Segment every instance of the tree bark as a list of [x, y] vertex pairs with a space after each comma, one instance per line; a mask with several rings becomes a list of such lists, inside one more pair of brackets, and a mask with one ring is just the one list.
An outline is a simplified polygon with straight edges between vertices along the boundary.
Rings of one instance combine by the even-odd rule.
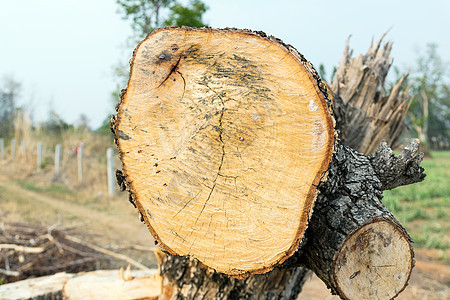
[[162, 293], [159, 299], [272, 299], [296, 299], [303, 285], [307, 278], [308, 270], [302, 267], [294, 268], [277, 268], [265, 274], [261, 274], [251, 275], [244, 279], [238, 279], [209, 269], [197, 260], [191, 257], [183, 257], [170, 255], [159, 252], [158, 255], [160, 257], [159, 266], [162, 277]]
[[[334, 152], [330, 164], [319, 163], [319, 167], [327, 164], [327, 171], [321, 167], [312, 173], [314, 178], [304, 203], [315, 203], [312, 215], [308, 204], [297, 214], [308, 217], [302, 220], [305, 225], [283, 257], [268, 262], [260, 257], [249, 270], [241, 266], [250, 254], [243, 248], [231, 248], [243, 241], [243, 236], [226, 245], [232, 249], [224, 258], [220, 255], [211, 260], [203, 255], [211, 240], [205, 239], [199, 228], [194, 228], [213, 193], [224, 189], [226, 181], [235, 182], [240, 173], [226, 174], [232, 165], [223, 158], [232, 151], [224, 146], [232, 143], [231, 136], [236, 138], [234, 142], [246, 140], [257, 145], [261, 140], [255, 139], [261, 134], [243, 135], [250, 127], [263, 128], [264, 124], [240, 123], [246, 129], [240, 133], [227, 131], [225, 126], [234, 123], [224, 115], [231, 109], [227, 100], [239, 103], [235, 111], [249, 99], [238, 98], [250, 84], [267, 90], [249, 96], [263, 99], [259, 104], [266, 108], [265, 99], [282, 99], [296, 93], [291, 88], [298, 88], [300, 83], [286, 84], [275, 80], [288, 77], [273, 76], [269, 81], [254, 80], [271, 72], [260, 74], [265, 65], [273, 66], [259, 50], [244, 55], [235, 41], [223, 39], [223, 35], [238, 35], [239, 43], [250, 37], [251, 42], [243, 42], [252, 47], [263, 39], [269, 49], [274, 46], [284, 51], [278, 67], [287, 73], [306, 78], [312, 86], [302, 104], [290, 102], [282, 106], [299, 105], [297, 112], [318, 111], [329, 113], [326, 88], [311, 65], [293, 48], [263, 34], [232, 30], [218, 31], [208, 29], [196, 31], [196, 47], [189, 46], [190, 29], [183, 28], [184, 38], [171, 46], [171, 52], [193, 53], [199, 63], [191, 65], [207, 69], [194, 76], [196, 68], [186, 67], [186, 59], [161, 50], [168, 45], [164, 38], [158, 39], [151, 48], [142, 46], [135, 51], [134, 58], [142, 53], [142, 62], [134, 60], [128, 88], [122, 99], [117, 115], [111, 122], [124, 166], [124, 175], [118, 174], [119, 184], [131, 192], [131, 202], [136, 205], [153, 235], [167, 253], [160, 256], [160, 270], [163, 285], [161, 299], [296, 299], [310, 269], [318, 275], [334, 293], [345, 299], [392, 299], [405, 288], [413, 266], [413, 254], [408, 234], [381, 202], [383, 190], [423, 180], [423, 170], [418, 166], [422, 158], [417, 152], [418, 142], [413, 142], [398, 157], [383, 143], [376, 152], [367, 157], [339, 143], [334, 147], [334, 132], [327, 127], [327, 135], [314, 129], [316, 123], [312, 121], [313, 135], [326, 137], [322, 145]], [[211, 140], [208, 147], [198, 147], [198, 142], [190, 151], [208, 154], [205, 161], [213, 164], [207, 168], [191, 168], [186, 172], [171, 172], [184, 175], [178, 178], [178, 187], [185, 189], [198, 177], [207, 176], [209, 167], [217, 171], [208, 184], [209, 192], [201, 197], [208, 199], [193, 206], [200, 208], [189, 210], [197, 219], [185, 214], [182, 220], [191, 219], [186, 226], [185, 221], [172, 221], [178, 216], [165, 213], [172, 210], [160, 202], [156, 205], [147, 205], [146, 199], [162, 191], [166, 199], [173, 197], [161, 190], [154, 190], [154, 186], [165, 186], [167, 176], [155, 181], [162, 169], [173, 170], [173, 160], [183, 161], [183, 157], [172, 153], [171, 146], [165, 146], [160, 150], [151, 147], [149, 143], [158, 143], [165, 138], [175, 138], [175, 133], [186, 137], [185, 130], [189, 124], [164, 132], [166, 128], [179, 121], [173, 120], [163, 124], [166, 109], [187, 99], [203, 101], [203, 108], [191, 122], [206, 116], [215, 122], [210, 133], [203, 136], [201, 140]], [[162, 215], [174, 240], [187, 240], [172, 228], [170, 223], [182, 224], [196, 233], [194, 243], [201, 239], [199, 251], [191, 249], [186, 252], [175, 244], [170, 245], [155, 229], [154, 215]], [[396, 114], [396, 123], [386, 127], [391, 133], [399, 130], [398, 123], [405, 107], [397, 104], [382, 108], [383, 120], [387, 120], [392, 113]], [[216, 52], [207, 56], [215, 59], [203, 63], [198, 50], [204, 41], [207, 50], [231, 45], [230, 52]], [[181, 79], [181, 94], [173, 93], [166, 102], [160, 98], [164, 94], [150, 94], [162, 87], [176, 92], [177, 79]], [[337, 104], [339, 121], [343, 129], [355, 127], [346, 123], [350, 115], [345, 112], [346, 106]], [[365, 139], [355, 140], [365, 145], [365, 151], [373, 147], [369, 137], [386, 135], [376, 130], [368, 130]], [[221, 64], [221, 57], [234, 53], [235, 58], [240, 57], [239, 62]], [[232, 204], [238, 208], [245, 203], [243, 195], [234, 195], [238, 201]], [[283, 228], [281, 223], [260, 223], [260, 227]], [[265, 220], [269, 215], [249, 210], [258, 220]], [[147, 81], [133, 75], [133, 69], [152, 79]], [[230, 117], [239, 119], [256, 105]], [[263, 179], [269, 185], [273, 183], [268, 177], [279, 177], [276, 172], [269, 172], [270, 176]], [[192, 118], [176, 106], [179, 118]], [[270, 211], [279, 222], [284, 220], [283, 215]], [[152, 157], [167, 157], [168, 163], [164, 164]], [[257, 76], [244, 84], [240, 80], [246, 76]], [[270, 201], [285, 201], [274, 193]], [[295, 145], [296, 133], [286, 139]], [[230, 263], [225, 267], [217, 264], [216, 259]], [[393, 104], [396, 95], [382, 101]], [[195, 89], [191, 89], [192, 80], [200, 82]], [[287, 126], [309, 123], [297, 120]], [[153, 119], [157, 121], [155, 126], [144, 126]], [[145, 146], [152, 150], [145, 156], [135, 155], [145, 153]], [[288, 165], [284, 170], [288, 181], [290, 169]], [[207, 231], [213, 233], [215, 243], [216, 235], [214, 226]], [[210, 153], [209, 146], [217, 149], [217, 154]], [[275, 86], [283, 86], [279, 92], [274, 93]], [[255, 64], [253, 60], [262, 58], [263, 63]], [[297, 72], [291, 72], [296, 65], [301, 67]], [[271, 96], [280, 94], [282, 90], [285, 94], [279, 98]], [[337, 102], [342, 100], [339, 94], [334, 96]], [[270, 151], [270, 146], [262, 144], [262, 148]], [[293, 146], [302, 153], [303, 146]], [[180, 195], [184, 192], [178, 188], [175, 194]], [[148, 167], [155, 168], [153, 172], [145, 171]], [[369, 127], [374, 129], [377, 123], [372, 122]], [[400, 94], [400, 83], [395, 93]], [[164, 36], [170, 36], [173, 27]], [[213, 219], [212, 210], [207, 218]], [[208, 39], [201, 37], [206, 31]], [[157, 64], [167, 67], [160, 70]], [[362, 115], [357, 115], [358, 120], [363, 120]], [[224, 82], [229, 85], [223, 90]], [[265, 161], [271, 158], [263, 155]], [[195, 198], [200, 194], [191, 193]], [[258, 172], [268, 172], [262, 168]]]
[[[328, 180], [319, 188], [320, 192], [306, 235], [307, 242], [291, 260], [304, 265], [315, 272], [327, 285], [333, 293], [345, 299], [392, 299], [405, 288], [413, 266], [413, 253], [409, 237], [405, 230], [381, 202], [383, 190], [397, 186], [423, 180], [424, 176], [420, 167], [421, 155], [416, 158], [418, 143], [414, 141], [406, 148], [414, 155], [401, 155], [394, 157], [391, 150], [383, 144], [369, 158], [343, 145], [339, 145], [328, 171]], [[410, 180], [404, 181], [408, 174], [412, 175]], [[395, 164], [385, 164], [386, 161], [395, 161]]]

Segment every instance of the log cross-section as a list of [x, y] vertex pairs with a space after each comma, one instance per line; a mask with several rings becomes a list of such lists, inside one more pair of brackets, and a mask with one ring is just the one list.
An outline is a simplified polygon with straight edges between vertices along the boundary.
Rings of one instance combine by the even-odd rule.
[[317, 193], [316, 188], [323, 180], [334, 150], [335, 140], [334, 123], [326, 93], [311, 65], [294, 49], [278, 40], [257, 32], [229, 29], [224, 30], [181, 28], [165, 28], [153, 32], [137, 47], [132, 58], [130, 78], [112, 125], [123, 164], [123, 170], [129, 190], [150, 231], [164, 250], [171, 254], [190, 255], [217, 271], [239, 277], [269, 271], [287, 259], [297, 250], [307, 225]]

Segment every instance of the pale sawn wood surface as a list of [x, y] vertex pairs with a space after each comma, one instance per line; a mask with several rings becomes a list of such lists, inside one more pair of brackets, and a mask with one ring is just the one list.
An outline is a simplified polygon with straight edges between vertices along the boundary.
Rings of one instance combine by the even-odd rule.
[[63, 299], [72, 300], [100, 299], [117, 300], [127, 300], [138, 299], [157, 300], [161, 293], [161, 278], [157, 275], [156, 270], [136, 271], [131, 271], [131, 278], [125, 280], [119, 276], [119, 270], [99, 270], [90, 272], [78, 274], [66, 282], [63, 289]]
[[305, 229], [315, 196], [315, 190], [331, 158], [334, 144], [334, 124], [325, 99], [310, 71], [310, 66], [296, 51], [274, 39], [270, 39], [248, 31], [180, 28], [168, 28], [154, 31], [135, 49], [127, 91], [122, 97], [115, 123], [115, 133], [128, 186], [151, 232], [164, 249], [172, 254], [191, 255], [217, 271], [236, 276], [267, 271], [283, 261], [296, 251]]
[[341, 296], [347, 299], [391, 299], [398, 295], [406, 286], [412, 270], [413, 262], [413, 255], [411, 244], [403, 232], [394, 228], [390, 222], [381, 220], [376, 222], [370, 223], [359, 229], [352, 235], [347, 240], [344, 246], [340, 251], [336, 259], [335, 278]]

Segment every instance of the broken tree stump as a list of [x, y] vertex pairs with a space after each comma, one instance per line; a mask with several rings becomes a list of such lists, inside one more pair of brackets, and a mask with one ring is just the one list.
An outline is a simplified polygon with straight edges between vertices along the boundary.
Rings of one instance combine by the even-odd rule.
[[[123, 163], [123, 174], [118, 174], [120, 186], [130, 191], [130, 199], [138, 208], [150, 231], [167, 254], [160, 267], [163, 284], [161, 299], [190, 299], [194, 298], [231, 299], [248, 295], [264, 295], [268, 299], [296, 299], [307, 274], [305, 267], [312, 269], [332, 291], [347, 299], [370, 299], [374, 294], [380, 299], [391, 299], [405, 288], [413, 263], [413, 255], [408, 235], [380, 201], [383, 190], [389, 188], [384, 180], [398, 174], [414, 174], [412, 182], [421, 181], [423, 177], [419, 159], [402, 157], [414, 161], [412, 169], [396, 171], [401, 166], [389, 151], [380, 151], [369, 158], [335, 142], [334, 122], [326, 89], [313, 68], [294, 48], [262, 33], [230, 29], [166, 28], [153, 32], [135, 50], [127, 89], [122, 95], [117, 114], [110, 122]], [[401, 276], [392, 282], [387, 291], [381, 289], [382, 281], [373, 282], [374, 276], [382, 276], [383, 280], [390, 280], [401, 272]], [[387, 253], [405, 258], [380, 272], [381, 265], [391, 261]]]
[[376, 43], [372, 42], [366, 54], [362, 54], [352, 57], [354, 51], [349, 49], [349, 38], [347, 40], [343, 54], [331, 83], [331, 88], [334, 98], [335, 116], [340, 140], [346, 145], [358, 151], [367, 155], [375, 151], [382, 141], [387, 142], [389, 146], [396, 148], [400, 146], [400, 135], [406, 127], [404, 120], [412, 100], [410, 96], [409, 87], [405, 87], [407, 80], [408, 74], [404, 75], [388, 90], [386, 79], [393, 60], [390, 56], [392, 42], [387, 42], [382, 45], [383, 35]]

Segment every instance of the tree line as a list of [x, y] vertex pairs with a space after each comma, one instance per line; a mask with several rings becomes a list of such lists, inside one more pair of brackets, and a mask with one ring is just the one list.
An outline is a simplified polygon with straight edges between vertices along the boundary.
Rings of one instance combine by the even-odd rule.
[[[432, 150], [450, 150], [450, 82], [449, 78], [450, 72], [449, 64], [440, 57], [437, 44], [429, 44], [418, 56], [415, 62], [403, 70], [396, 68], [396, 74], [398, 78], [404, 73], [410, 73], [408, 79], [413, 98], [406, 119], [409, 129], [406, 135], [418, 137], [424, 146]], [[180, 26], [201, 27], [208, 26], [202, 18], [208, 7], [200, 0], [192, 0], [185, 5], [176, 0], [116, 0], [118, 12], [124, 19], [129, 20], [133, 32], [129, 42], [134, 44], [155, 29], [166, 26]], [[21, 89], [21, 84], [11, 76], [6, 76], [0, 83], [0, 136], [7, 138], [14, 136], [14, 119], [18, 112], [25, 108], [18, 105]], [[125, 87], [129, 68], [127, 63], [119, 62], [114, 68], [117, 88], [112, 92], [114, 104], [118, 102], [120, 90]], [[45, 130], [58, 131], [67, 129], [74, 126], [63, 121], [55, 112], [51, 112], [47, 121], [40, 125]], [[107, 116], [102, 125], [98, 130], [105, 133], [109, 133], [109, 116]], [[81, 126], [87, 129], [87, 118], [80, 117]], [[324, 73], [322, 65], [319, 72]]]

